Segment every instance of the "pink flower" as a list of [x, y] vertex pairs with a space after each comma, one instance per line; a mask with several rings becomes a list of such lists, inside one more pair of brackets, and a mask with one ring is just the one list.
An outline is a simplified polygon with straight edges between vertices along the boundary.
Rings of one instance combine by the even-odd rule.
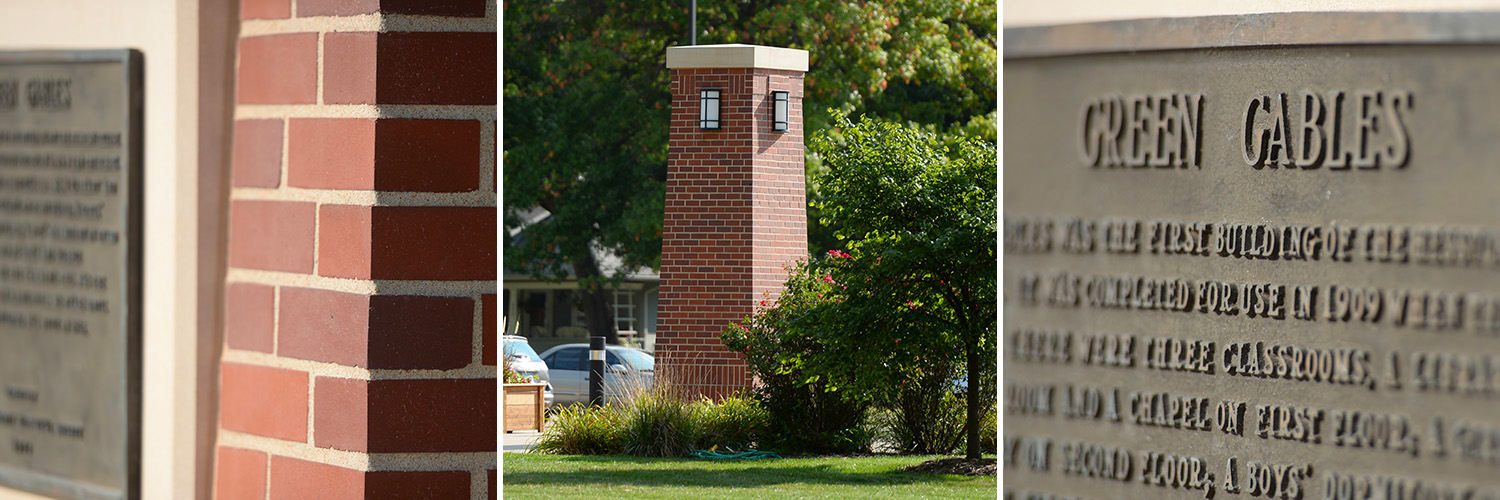
[[822, 278], [824, 282], [833, 283], [835, 282], [831, 275], [826, 275]]

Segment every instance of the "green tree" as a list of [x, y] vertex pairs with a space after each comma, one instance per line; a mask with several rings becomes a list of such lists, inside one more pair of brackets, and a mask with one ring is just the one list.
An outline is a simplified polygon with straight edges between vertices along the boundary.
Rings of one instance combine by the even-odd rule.
[[[663, 211], [669, 95], [666, 72], [653, 69], [660, 65], [666, 39], [661, 34], [673, 31], [674, 8], [645, 2], [629, 10], [606, 2], [507, 1], [504, 100], [504, 195], [508, 228], [524, 225], [517, 216], [535, 206], [551, 213], [545, 223], [530, 225], [520, 242], [505, 241], [506, 266], [546, 279], [565, 280], [570, 269], [579, 281], [589, 333], [619, 343], [605, 288], [631, 269], [658, 266]], [[597, 250], [622, 257], [621, 273], [606, 276], [595, 256]]]
[[[687, 2], [512, 0], [504, 4], [504, 195], [508, 228], [525, 223], [514, 215], [540, 205], [552, 214], [547, 223], [527, 228], [523, 245], [506, 244], [506, 265], [545, 279], [564, 279], [570, 267], [582, 285], [587, 320], [594, 335], [615, 335], [602, 286], [620, 277], [603, 275], [589, 246], [618, 254], [628, 269], [659, 264], [670, 96], [664, 59], [666, 47], [687, 42]], [[804, 109], [813, 111], [803, 118], [809, 133], [832, 124], [826, 108], [913, 123], [939, 133], [962, 131], [993, 141], [996, 103], [996, 4], [972, 0], [891, 0], [882, 2], [835, 0], [742, 0], [699, 3], [699, 44], [746, 43], [807, 49], [811, 55]], [[810, 222], [810, 246], [817, 252], [838, 246], [830, 228]], [[810, 201], [820, 198], [818, 183], [809, 182]], [[822, 170], [814, 156], [807, 167], [814, 175]]]
[[[940, 137], [908, 126], [867, 118], [855, 124], [841, 119], [835, 132], [813, 135], [812, 145], [830, 169], [823, 186], [825, 198], [818, 203], [825, 219], [842, 225], [839, 237], [848, 242], [850, 257], [825, 261], [828, 279], [848, 287], [845, 299], [831, 303], [820, 320], [831, 352], [846, 353], [821, 360], [843, 373], [848, 385], [873, 392], [880, 387], [858, 387], [871, 381], [863, 375], [885, 365], [909, 367], [919, 379], [923, 371], [958, 365], [967, 374], [966, 430], [969, 458], [980, 458], [980, 421], [985, 414], [981, 389], [993, 395], [997, 330], [997, 158], [994, 143], [961, 136]], [[964, 353], [961, 365], [945, 358], [950, 353]]]
[[[847, 242], [850, 252], [833, 251], [794, 270], [785, 292], [774, 305], [724, 332], [727, 346], [745, 353], [757, 372], [796, 373], [804, 385], [819, 381], [825, 388], [897, 408], [930, 407], [941, 402], [942, 391], [911, 392], [904, 386], [946, 384], [957, 372], [967, 375], [964, 428], [969, 458], [979, 458], [982, 449], [979, 428], [994, 389], [997, 328], [996, 221], [997, 217], [996, 152], [993, 144], [966, 137], [941, 137], [914, 127], [868, 118], [856, 123], [841, 119], [836, 130], [814, 136], [812, 143], [830, 169], [824, 184], [826, 198], [820, 203], [825, 218], [842, 226], [839, 236]], [[773, 353], [774, 360], [756, 353], [755, 344], [793, 345], [810, 341], [817, 346]]]

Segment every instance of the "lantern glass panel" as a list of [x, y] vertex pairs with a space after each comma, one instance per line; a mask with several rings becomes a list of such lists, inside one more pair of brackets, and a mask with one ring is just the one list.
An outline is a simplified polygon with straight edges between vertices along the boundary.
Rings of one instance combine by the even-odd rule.
[[784, 131], [788, 129], [789, 121], [789, 92], [783, 91], [773, 91], [773, 130], [778, 131]]
[[720, 128], [720, 103], [721, 91], [717, 89], [705, 89], [700, 91], [700, 129], [712, 130], [716, 130]]

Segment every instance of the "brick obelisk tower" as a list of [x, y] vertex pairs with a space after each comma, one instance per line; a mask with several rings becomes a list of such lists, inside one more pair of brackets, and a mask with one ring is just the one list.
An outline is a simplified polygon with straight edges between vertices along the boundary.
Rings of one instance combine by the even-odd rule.
[[781, 292], [790, 264], [807, 257], [802, 108], [803, 80], [809, 59], [805, 50], [733, 44], [668, 47], [666, 62], [671, 72], [672, 106], [656, 351], [659, 373], [688, 391], [717, 398], [749, 384], [750, 376], [741, 356], [724, 348], [718, 336], [725, 326], [752, 313], [764, 299], [769, 303]]

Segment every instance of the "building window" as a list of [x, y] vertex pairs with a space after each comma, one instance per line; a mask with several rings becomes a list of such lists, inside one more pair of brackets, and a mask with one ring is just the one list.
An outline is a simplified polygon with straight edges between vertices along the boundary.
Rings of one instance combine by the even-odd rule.
[[634, 293], [630, 291], [614, 291], [614, 297], [613, 310], [618, 333], [623, 336], [633, 336], [637, 334], [637, 319], [635, 315], [636, 310], [634, 302]]

